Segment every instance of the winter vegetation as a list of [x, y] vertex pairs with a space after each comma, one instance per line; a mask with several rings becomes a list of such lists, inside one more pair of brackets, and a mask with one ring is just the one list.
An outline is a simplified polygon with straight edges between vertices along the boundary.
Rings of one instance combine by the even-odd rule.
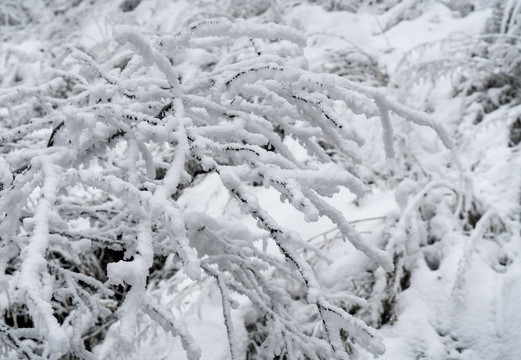
[[518, 359], [521, 353], [521, 314], [517, 300], [521, 295], [520, 219], [521, 67], [521, 0], [225, 0], [117, 0], [3, 0], [0, 11], [0, 358], [11, 359], [404, 359]]

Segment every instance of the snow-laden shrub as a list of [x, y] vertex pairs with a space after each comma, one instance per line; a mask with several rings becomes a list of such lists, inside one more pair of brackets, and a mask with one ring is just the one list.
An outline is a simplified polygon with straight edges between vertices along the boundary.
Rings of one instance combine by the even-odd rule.
[[421, 15], [428, 1], [426, 0], [402, 0], [395, 5], [380, 16], [381, 29], [382, 33], [387, 31], [402, 21], [415, 19]]
[[521, 68], [521, 56], [518, 37], [505, 34], [485, 34], [473, 37], [457, 34], [447, 39], [422, 44], [414, 48], [405, 54], [398, 66], [396, 73], [390, 80], [394, 87], [399, 89], [403, 95], [421, 87], [434, 88], [442, 81], [449, 81], [453, 89], [453, 95], [462, 94], [467, 98], [467, 104], [474, 112], [478, 106], [480, 110], [476, 116], [476, 122], [480, 121], [484, 113], [488, 113], [507, 103], [518, 103], [520, 99], [517, 89], [521, 86], [519, 79]]
[[13, 27], [19, 27], [25, 25], [31, 21], [31, 19], [28, 15], [28, 11], [26, 7], [15, 1], [11, 1], [7, 0], [0, 3], [0, 28]]
[[[195, 23], [177, 33], [148, 39], [129, 28], [120, 28], [115, 35], [120, 45], [113, 57], [102, 63], [80, 50], [69, 47], [70, 56], [59, 77], [35, 86], [19, 86], [0, 90], [1, 127], [0, 140], [0, 206], [1, 212], [0, 290], [9, 293], [9, 308], [0, 324], [0, 338], [6, 352], [32, 358], [57, 358], [64, 354], [92, 360], [92, 350], [113, 323], [118, 339], [108, 356], [125, 357], [132, 352], [140, 314], [145, 314], [174, 336], [179, 336], [190, 360], [202, 355], [188, 328], [147, 294], [148, 283], [166, 279], [177, 271], [183, 271], [193, 282], [212, 277], [220, 290], [231, 358], [239, 359], [246, 351], [236, 337], [232, 315], [238, 295], [247, 298], [264, 324], [263, 354], [267, 357], [347, 359], [345, 334], [375, 355], [385, 352], [379, 333], [330, 299], [322, 290], [311, 265], [300, 251], [307, 246], [295, 230], [283, 228], [258, 201], [252, 188], [260, 184], [275, 191], [309, 221], [327, 218], [337, 227], [343, 237], [386, 271], [393, 271], [393, 261], [386, 252], [367, 243], [326, 199], [345, 187], [359, 197], [365, 192], [363, 182], [332, 161], [321, 144], [331, 144], [354, 164], [360, 161], [356, 148], [365, 142], [348, 121], [354, 115], [381, 120], [387, 156], [394, 155], [390, 112], [415, 123], [432, 127], [449, 148], [452, 142], [441, 127], [424, 114], [408, 109], [379, 91], [333, 75], [308, 72], [303, 55], [305, 40], [300, 33], [285, 26], [216, 19]], [[176, 199], [199, 176], [214, 174], [245, 213], [255, 220], [262, 235], [200, 212], [185, 212]], [[38, 101], [42, 112], [21, 122], [3, 110], [16, 106], [20, 115], [33, 101]], [[309, 311], [304, 323], [294, 317], [290, 309], [298, 301]], [[291, 137], [308, 159], [300, 162], [286, 140]], [[296, 299], [286, 285], [292, 282], [302, 287], [304, 297]], [[309, 331], [309, 320], [321, 331]], [[275, 269], [280, 277], [267, 276]]]
[[353, 81], [376, 87], [381, 86], [386, 86], [388, 81], [388, 75], [380, 69], [377, 61], [369, 54], [352, 42], [340, 36], [324, 33], [314, 33], [310, 38], [310, 46], [319, 46], [327, 39], [338, 39], [343, 41], [342, 46], [338, 50], [327, 48], [323, 57], [323, 61], [320, 61], [316, 71], [335, 74]]
[[310, 2], [319, 4], [329, 11], [343, 11], [356, 12], [361, 10], [365, 10], [377, 13], [384, 13], [402, 1], [403, 0], [309, 0]]
[[514, 36], [519, 36], [521, 33], [521, 2], [518, 0], [512, 0], [502, 1], [496, 0], [495, 3], [492, 15], [488, 20], [486, 26], [486, 33], [496, 33]]
[[260, 15], [267, 11], [273, 1], [271, 0], [261, 0], [253, 2], [246, 0], [230, 0], [229, 9], [232, 15], [237, 18], [248, 18]]
[[321, 5], [325, 10], [330, 11], [344, 11], [355, 12], [359, 9], [360, 1], [354, 0], [310, 0], [311, 3], [317, 3]]
[[414, 48], [404, 55], [391, 81], [395, 86], [411, 90], [418, 82], [429, 82], [434, 85], [440, 80], [449, 78], [456, 94], [462, 93], [468, 97], [467, 105], [480, 104], [481, 110], [477, 115], [476, 122], [480, 121], [484, 113], [488, 113], [507, 103], [518, 103], [520, 98], [517, 90], [521, 85], [519, 81], [521, 69], [521, 61], [519, 41], [519, 19], [521, 12], [521, 2], [514, 0], [510, 1], [496, 1], [492, 15], [488, 20], [482, 35], [476, 36], [468, 36], [460, 34], [456, 34], [446, 39], [425, 43]]

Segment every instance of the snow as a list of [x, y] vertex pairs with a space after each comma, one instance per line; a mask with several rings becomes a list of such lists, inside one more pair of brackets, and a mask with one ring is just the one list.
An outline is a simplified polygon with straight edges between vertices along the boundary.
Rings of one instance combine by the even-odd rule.
[[[0, 87], [1, 144], [13, 144], [0, 158], [0, 185], [23, 184], [19, 192], [0, 199], [7, 212], [0, 228], [10, 238], [19, 238], [21, 273], [2, 277], [0, 290], [17, 291], [15, 301], [25, 300], [49, 353], [67, 353], [72, 326], [59, 324], [51, 304], [53, 280], [47, 269], [46, 250], [54, 243], [49, 228], [85, 232], [97, 221], [84, 216], [63, 221], [55, 208], [65, 188], [79, 201], [86, 198], [94, 204], [106, 194], [128, 207], [123, 214], [141, 219], [138, 231], [123, 238], [125, 257], [107, 265], [107, 283], [92, 282], [91, 286], [130, 285], [105, 339], [92, 350], [97, 358], [197, 359], [219, 359], [242, 358], [249, 343], [247, 324], [262, 320], [249, 291], [261, 285], [268, 289], [281, 324], [292, 313], [308, 332], [324, 336], [321, 322], [306, 323], [311, 317], [322, 318], [333, 348], [317, 339], [309, 348], [324, 349], [340, 358], [345, 357], [339, 329], [346, 328], [354, 339], [348, 338], [352, 359], [430, 359], [518, 359], [521, 352], [521, 276], [519, 219], [521, 183], [519, 146], [509, 146], [510, 129], [521, 114], [517, 103], [501, 104], [476, 121], [476, 107], [449, 75], [400, 87], [397, 72], [404, 70], [404, 55], [412, 63], [424, 44], [463, 35], [480, 36], [493, 10], [488, 4], [462, 17], [439, 1], [425, 1], [420, 16], [399, 23], [382, 33], [386, 15], [367, 12], [327, 11], [317, 3], [297, 2], [283, 9], [279, 25], [261, 25], [272, 10], [252, 21], [227, 19], [201, 21], [195, 3], [143, 0], [131, 14], [121, 13], [116, 3], [101, 4], [93, 14], [77, 19], [79, 31], [66, 63], [83, 62], [101, 78], [88, 89], [102, 104], [81, 114], [72, 106], [63, 110], [69, 131], [84, 131], [75, 150], [101, 151], [111, 125], [124, 130], [130, 139], [116, 143], [108, 161], [113, 167], [104, 174], [103, 162], [69, 164], [75, 154], [66, 147], [24, 148], [24, 141], [49, 138], [61, 118], [41, 119], [21, 127], [28, 136], [20, 136], [8, 124], [24, 108], [19, 99], [46, 99], [66, 80], [48, 81], [54, 65], [40, 60], [46, 39], [30, 39], [1, 46], [26, 65], [18, 66], [5, 54], [0, 58], [24, 78], [23, 84], [9, 92]], [[351, 59], [375, 63], [361, 72], [377, 71], [390, 76], [390, 87], [375, 88], [331, 75], [316, 75], [300, 68], [304, 62], [309, 70], [322, 70], [350, 52], [358, 54]], [[136, 126], [128, 119], [144, 110], [135, 104], [103, 108], [123, 89], [137, 90], [124, 96], [142, 98], [147, 118]], [[156, 251], [169, 258], [171, 276], [160, 280], [147, 278]], [[127, 51], [129, 66], [108, 71], [104, 60], [117, 46], [115, 40]], [[81, 237], [67, 246], [74, 258], [92, 249], [93, 238]], [[167, 100], [173, 104], [161, 119], [164, 125], [159, 131], [149, 122]], [[251, 260], [251, 274], [262, 274], [263, 284], [234, 268], [245, 258]], [[203, 171], [191, 178], [185, 164], [196, 154]], [[135, 74], [139, 81], [149, 80], [156, 92], [148, 94], [132, 82]], [[102, 225], [111, 236], [111, 227], [130, 224], [123, 216]], [[290, 135], [283, 138], [269, 130], [267, 117]], [[155, 243], [151, 229], [158, 223], [166, 240]], [[26, 163], [33, 168], [12, 180], [12, 171]], [[166, 167], [162, 182], [155, 178], [159, 158]], [[435, 58], [444, 50], [432, 46], [422, 56]], [[499, 105], [502, 91], [495, 88], [487, 94]], [[245, 97], [273, 102], [265, 109]], [[6, 246], [0, 254], [2, 262], [15, 250]], [[281, 346], [283, 339], [272, 339], [264, 348]], [[227, 54], [217, 46], [236, 40]], [[293, 304], [281, 295], [286, 290], [297, 299]], [[7, 296], [1, 296], [2, 309], [11, 306]], [[265, 324], [273, 338], [283, 334]], [[275, 143], [279, 153], [262, 150]], [[0, 82], [13, 86], [11, 74]], [[233, 291], [249, 281], [251, 289]], [[254, 39], [267, 39], [258, 49]], [[212, 81], [217, 91], [205, 91]], [[140, 66], [156, 66], [148, 73]], [[77, 104], [89, 103], [77, 95]], [[325, 146], [315, 144], [317, 139], [325, 140]], [[40, 168], [43, 174], [28, 178]], [[333, 158], [336, 164], [320, 164]], [[299, 282], [283, 272], [292, 272]]]

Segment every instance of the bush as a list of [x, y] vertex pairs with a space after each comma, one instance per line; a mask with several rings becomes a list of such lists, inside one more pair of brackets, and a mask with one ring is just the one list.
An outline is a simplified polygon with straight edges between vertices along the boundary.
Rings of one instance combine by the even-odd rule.
[[[363, 182], [332, 161], [321, 144], [331, 144], [355, 165], [360, 160], [355, 147], [365, 142], [350, 124], [350, 116], [378, 117], [382, 123], [386, 154], [394, 156], [390, 111], [414, 123], [432, 127], [448, 148], [452, 142], [443, 129], [424, 114], [406, 108], [377, 90], [333, 75], [308, 72], [303, 55], [304, 38], [296, 31], [281, 25], [214, 19], [192, 24], [178, 33], [149, 39], [128, 28], [120, 28], [116, 35], [119, 45], [110, 58], [103, 62], [69, 45], [70, 56], [57, 77], [36, 86], [21, 85], [0, 90], [0, 108], [16, 108], [16, 114], [26, 114], [21, 122], [8, 117], [2, 119], [0, 170], [1, 235], [0, 266], [3, 270], [0, 289], [9, 293], [11, 305], [0, 324], [0, 338], [7, 351], [31, 358], [56, 358], [63, 355], [92, 359], [95, 346], [104, 341], [109, 324], [118, 329], [115, 357], [131, 353], [141, 312], [147, 315], [173, 336], [179, 336], [189, 359], [198, 359], [201, 353], [188, 328], [146, 293], [150, 284], [168, 283], [171, 276], [182, 271], [195, 283], [212, 277], [219, 288], [232, 359], [263, 344], [265, 357], [347, 358], [345, 333], [373, 354], [383, 354], [384, 347], [379, 333], [338, 305], [322, 291], [313, 269], [301, 251], [306, 245], [295, 231], [283, 228], [258, 201], [252, 188], [261, 185], [272, 189], [310, 221], [328, 217], [344, 238], [387, 271], [393, 271], [392, 259], [382, 250], [365, 242], [339, 211], [325, 200], [344, 187], [359, 197], [364, 191]], [[201, 212], [186, 212], [177, 201], [198, 178], [211, 176], [222, 183], [228, 194], [256, 222], [261, 234]], [[242, 349], [235, 335], [231, 313], [238, 295], [249, 299], [261, 330], [252, 332], [251, 349]], [[295, 319], [295, 308], [305, 308], [306, 317]], [[307, 161], [296, 160], [295, 152], [307, 153]], [[297, 298], [289, 283], [303, 289]], [[309, 331], [309, 322], [321, 328], [320, 332]], [[37, 101], [40, 111], [33, 115], [32, 101]], [[299, 150], [286, 144], [289, 137], [297, 144]], [[341, 116], [339, 106], [349, 109]]]

